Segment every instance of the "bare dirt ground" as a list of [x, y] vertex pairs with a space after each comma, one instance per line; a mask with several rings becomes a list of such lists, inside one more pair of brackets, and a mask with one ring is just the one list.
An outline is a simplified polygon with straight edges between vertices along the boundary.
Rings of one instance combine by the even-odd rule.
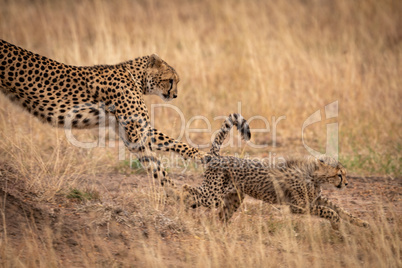
[[[92, 265], [81, 261], [87, 257], [97, 259], [96, 264], [106, 266], [118, 263], [119, 258], [132, 255], [132, 262], [136, 263], [136, 255], [129, 252], [141, 251], [143, 246], [142, 242], [155, 234], [163, 239], [171, 252], [166, 255], [166, 262], [180, 266], [180, 248], [184, 246], [190, 246], [186, 241], [186, 231], [180, 232], [180, 227], [171, 222], [163, 216], [163, 212], [150, 215], [141, 214], [147, 203], [135, 201], [146, 196], [147, 190], [152, 186], [145, 174], [135, 175], [107, 174], [96, 177], [90, 176], [82, 178], [81, 186], [88, 187], [99, 193], [102, 199], [83, 202], [67, 198], [65, 193], [58, 194], [50, 200], [39, 201], [36, 195], [29, 191], [29, 186], [22, 182], [13, 169], [3, 163], [0, 167], [0, 238], [15, 250], [20, 249], [22, 255], [28, 250], [24, 248], [28, 239], [38, 248], [30, 250], [47, 250], [52, 249], [55, 265], [71, 266], [85, 266]], [[324, 194], [349, 211], [363, 218], [377, 217], [371, 213], [382, 209], [388, 217], [388, 221], [396, 224], [400, 221], [402, 212], [401, 200], [402, 196], [402, 178], [378, 177], [368, 177], [350, 176], [350, 187], [344, 191], [325, 190]], [[201, 175], [189, 175], [171, 174], [178, 180], [178, 184], [184, 183], [196, 184], [201, 181]], [[247, 197], [245, 206], [259, 201]], [[394, 214], [386, 214], [391, 206]], [[97, 245], [96, 240], [101, 240], [102, 247]], [[83, 241], [93, 241], [85, 244]]]

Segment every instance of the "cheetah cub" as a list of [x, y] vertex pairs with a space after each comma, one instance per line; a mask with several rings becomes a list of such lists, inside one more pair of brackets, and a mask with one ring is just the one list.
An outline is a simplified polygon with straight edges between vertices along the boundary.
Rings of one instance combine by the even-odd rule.
[[238, 158], [230, 156], [219, 156], [219, 149], [234, 124], [241, 132], [242, 137], [247, 141], [250, 137], [250, 129], [245, 119], [240, 114], [231, 114], [226, 120], [215, 139], [210, 152], [210, 156], [201, 186], [195, 187], [184, 185], [182, 190], [186, 193], [185, 202], [193, 208], [200, 206], [220, 208], [219, 213], [219, 218], [227, 222], [241, 204], [246, 194], [254, 198], [273, 204], [284, 204], [289, 205], [292, 213], [308, 213], [328, 219], [334, 229], [339, 229], [340, 217], [358, 226], [368, 227], [368, 223], [350, 214], [321, 195], [321, 185], [331, 185], [340, 189], [347, 186], [346, 170], [340, 163], [330, 157], [312, 158], [289, 158], [279, 166], [270, 167], [259, 161]]

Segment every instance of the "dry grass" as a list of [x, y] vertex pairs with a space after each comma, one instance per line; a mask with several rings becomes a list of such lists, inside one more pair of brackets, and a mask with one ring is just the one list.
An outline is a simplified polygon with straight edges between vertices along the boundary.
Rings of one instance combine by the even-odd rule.
[[[402, 3], [393, 0], [339, 1], [185, 1], [44, 1], [0, 0], [0, 38], [59, 61], [75, 65], [111, 64], [156, 52], [176, 69], [181, 77], [178, 99], [171, 103], [181, 110], [187, 121], [194, 116], [202, 115], [212, 121], [212, 132], [188, 135], [195, 144], [207, 144], [222, 121], [212, 119], [238, 111], [238, 101], [244, 118], [261, 115], [270, 121], [271, 133], [253, 133], [253, 142], [270, 144], [266, 149], [245, 148], [246, 152], [254, 155], [306, 153], [301, 142], [301, 127], [308, 116], [334, 101], [339, 101], [339, 117], [331, 122], [339, 122], [340, 158], [351, 172], [366, 175], [378, 174], [401, 177], [401, 109]], [[116, 256], [101, 233], [77, 234], [77, 241], [84, 241], [87, 234], [89, 242], [80, 245], [85, 251], [78, 253], [83, 266], [130, 264], [130, 260], [141, 266], [193, 265], [198, 266], [279, 266], [300, 267], [345, 266], [400, 267], [400, 228], [383, 218], [368, 215], [375, 227], [371, 231], [356, 229], [352, 232], [346, 231], [340, 236], [315, 222], [305, 225], [305, 219], [269, 218], [273, 211], [264, 211], [258, 206], [240, 215], [233, 224], [225, 228], [209, 218], [196, 220], [173, 204], [163, 205], [156, 190], [124, 190], [120, 197], [110, 197], [115, 206], [137, 203], [127, 220], [144, 222], [150, 233], [147, 238], [138, 234], [140, 227], [120, 229], [128, 241], [124, 246], [137, 249], [122, 256]], [[125, 164], [118, 160], [117, 148], [100, 148], [86, 149], [74, 147], [66, 140], [64, 131], [42, 124], [4, 98], [0, 96], [0, 159], [18, 171], [18, 178], [26, 183], [26, 190], [35, 193], [37, 202], [51, 202], [61, 193], [74, 189], [84, 190], [81, 185], [85, 178], [126, 172]], [[4, 247], [7, 240], [1, 239], [0, 258], [7, 256], [8, 264], [18, 266], [53, 266], [60, 260], [51, 243], [55, 234], [51, 231], [39, 248], [30, 230], [26, 230], [24, 249], [25, 257], [21, 257], [21, 248]], [[173, 110], [155, 111], [155, 126], [170, 135], [179, 136], [181, 119]], [[307, 143], [317, 150], [324, 150], [326, 135], [325, 121], [311, 126], [307, 132]], [[272, 147], [272, 117], [287, 116], [277, 127], [277, 148]], [[97, 131], [77, 131], [78, 139], [93, 141], [98, 139]], [[172, 230], [174, 237], [163, 237], [157, 228]], [[146, 103], [163, 103], [157, 97], [148, 97]], [[199, 119], [190, 126], [205, 128], [205, 124]], [[100, 263], [97, 255], [100, 251], [108, 262]], [[400, 214], [391, 208], [387, 211], [400, 220]], [[263, 127], [257, 120], [250, 123], [253, 128]], [[164, 218], [171, 220], [173, 227], [166, 227]], [[100, 194], [104, 200], [108, 190], [100, 189]], [[381, 206], [375, 212], [384, 216]]]
[[400, 267], [401, 263], [401, 216], [395, 209], [395, 205], [377, 202], [373, 209], [366, 211], [365, 216], [372, 225], [371, 229], [364, 229], [344, 224], [340, 232], [333, 231], [328, 222], [305, 216], [291, 216], [285, 208], [280, 209], [249, 200], [245, 204], [229, 226], [225, 226], [215, 218], [216, 214], [203, 209], [192, 212], [185, 212], [182, 206], [172, 202], [163, 202], [164, 196], [150, 186], [145, 187], [123, 188], [113, 193], [103, 193], [103, 202], [87, 202], [79, 204], [73, 209], [67, 201], [60, 203], [62, 209], [55, 224], [50, 225], [33, 223], [27, 228], [19, 230], [18, 241], [13, 240], [13, 233], [0, 240], [0, 258], [4, 267], [38, 267], [59, 266], [74, 267], [78, 266], [91, 267], [266, 267]]

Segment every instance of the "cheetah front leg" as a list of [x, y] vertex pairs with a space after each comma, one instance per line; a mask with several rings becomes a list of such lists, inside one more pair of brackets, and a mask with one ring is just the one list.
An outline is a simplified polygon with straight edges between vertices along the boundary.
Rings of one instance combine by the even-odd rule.
[[336, 212], [340, 217], [357, 226], [362, 227], [369, 227], [369, 223], [359, 218], [344, 210], [344, 209], [337, 205], [331, 202], [331, 201], [324, 197], [319, 197], [316, 202], [316, 204], [326, 206], [324, 207], [330, 208]]
[[306, 199], [304, 195], [303, 194], [297, 195], [293, 196], [292, 196], [290, 204], [290, 209], [293, 214], [308, 214], [318, 216], [329, 220], [331, 223], [333, 229], [338, 230], [339, 228], [339, 223], [340, 219], [337, 213], [332, 209], [325, 206], [314, 204], [310, 204], [310, 209], [305, 199]]
[[201, 160], [203, 163], [205, 157], [207, 153], [201, 151], [184, 143], [177, 141], [174, 139], [169, 137], [163, 133], [155, 129], [152, 129], [153, 136], [151, 146], [153, 150], [158, 150], [170, 152], [175, 152], [182, 156], [185, 159], [189, 159], [189, 158], [197, 160]]
[[340, 217], [339, 216], [334, 210], [328, 207], [320, 205], [312, 205], [310, 211], [311, 215], [315, 215], [329, 220], [331, 223], [333, 229], [338, 230], [339, 228]]
[[153, 178], [158, 180], [162, 186], [168, 186], [175, 187], [174, 182], [170, 179], [165, 170], [163, 166], [152, 151], [151, 152], [150, 145], [151, 141], [149, 140], [152, 135], [148, 134], [150, 130], [141, 132], [141, 125], [136, 121], [124, 121], [120, 120], [119, 123], [120, 127], [119, 134], [126, 146], [130, 152], [135, 154], [140, 162], [143, 168], [152, 174]]
[[148, 111], [143, 100], [139, 94], [129, 90], [120, 90], [116, 96], [112, 96], [106, 106], [107, 112], [114, 115], [119, 125], [119, 135], [130, 152], [136, 154], [142, 166], [150, 172], [154, 178], [159, 180], [161, 185], [164, 186], [168, 185], [174, 187], [175, 187], [173, 182], [168, 176], [163, 166], [152, 151], [152, 145], [156, 130], [152, 129], [149, 122]]

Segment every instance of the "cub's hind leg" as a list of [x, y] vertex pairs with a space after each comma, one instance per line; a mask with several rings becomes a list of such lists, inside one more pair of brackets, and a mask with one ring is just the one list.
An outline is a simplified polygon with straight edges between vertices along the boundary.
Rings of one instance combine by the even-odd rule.
[[219, 218], [224, 221], [227, 222], [237, 210], [239, 208], [245, 197], [245, 195], [241, 192], [234, 189], [224, 195], [219, 213]]
[[197, 187], [193, 187], [188, 185], [184, 185], [183, 190], [186, 196], [185, 199], [187, 205], [193, 208], [200, 206], [204, 206], [210, 208], [221, 208], [223, 205], [223, 199], [226, 194], [233, 189], [233, 185], [228, 183], [227, 176], [224, 172], [218, 169], [209, 167], [204, 174], [204, 180], [201, 186]]

